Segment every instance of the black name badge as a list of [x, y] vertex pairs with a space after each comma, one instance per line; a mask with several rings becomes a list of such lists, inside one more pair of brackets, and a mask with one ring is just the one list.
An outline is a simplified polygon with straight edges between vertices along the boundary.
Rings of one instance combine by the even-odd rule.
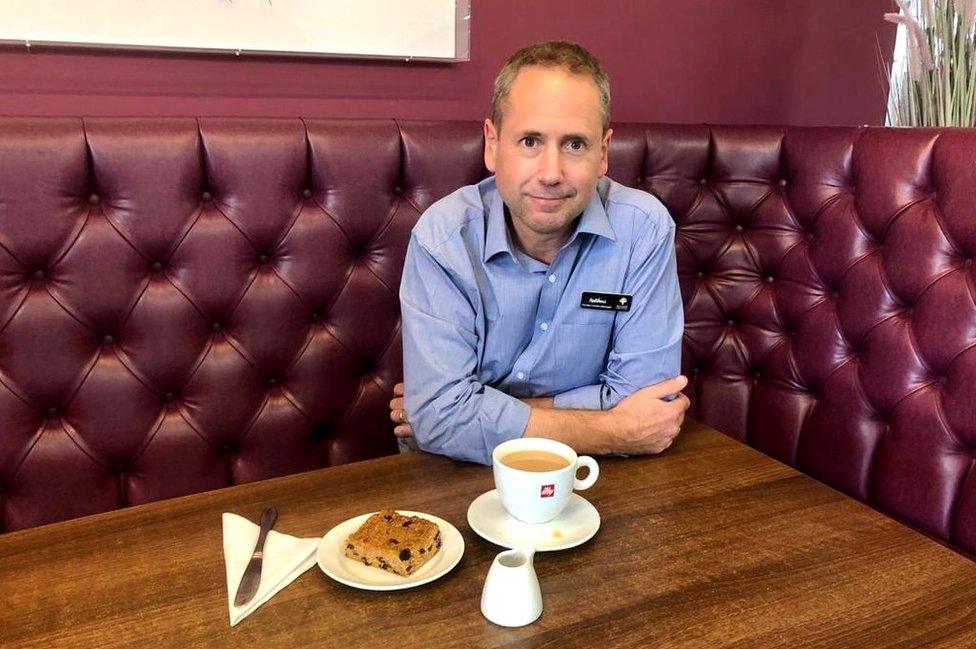
[[632, 299], [632, 295], [624, 294], [593, 292], [585, 291], [582, 294], [580, 307], [584, 308], [593, 309], [608, 310], [626, 312], [630, 310]]

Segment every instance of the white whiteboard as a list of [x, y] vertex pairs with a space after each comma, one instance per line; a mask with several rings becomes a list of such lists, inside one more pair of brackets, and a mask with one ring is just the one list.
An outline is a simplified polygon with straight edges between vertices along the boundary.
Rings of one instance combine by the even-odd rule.
[[451, 60], [469, 60], [470, 0], [0, 0], [0, 41], [26, 47], [51, 44], [66, 45], [304, 55], [361, 56]]

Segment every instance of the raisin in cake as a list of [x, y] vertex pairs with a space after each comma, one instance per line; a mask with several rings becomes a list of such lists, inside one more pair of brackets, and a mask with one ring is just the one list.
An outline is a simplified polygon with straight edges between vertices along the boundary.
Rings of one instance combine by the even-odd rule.
[[374, 566], [402, 576], [411, 576], [434, 555], [438, 552], [441, 546], [440, 530], [436, 524], [426, 519], [415, 516], [404, 516], [392, 510], [384, 510], [371, 515], [346, 541], [345, 556], [363, 563], [368, 566]]

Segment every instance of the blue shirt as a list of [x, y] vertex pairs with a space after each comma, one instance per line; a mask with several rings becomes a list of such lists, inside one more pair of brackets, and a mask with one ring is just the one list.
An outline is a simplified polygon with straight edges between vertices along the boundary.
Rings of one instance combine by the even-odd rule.
[[[455, 458], [489, 464], [494, 446], [523, 435], [531, 410], [519, 397], [553, 396], [556, 408], [609, 409], [637, 389], [679, 375], [683, 318], [674, 247], [674, 224], [663, 204], [650, 194], [602, 178], [593, 197], [550, 266], [516, 249], [506, 223], [504, 207], [493, 177], [450, 194], [426, 210], [411, 233], [400, 289], [406, 411], [421, 449]], [[593, 310], [580, 307], [583, 291], [632, 295], [630, 311]]]

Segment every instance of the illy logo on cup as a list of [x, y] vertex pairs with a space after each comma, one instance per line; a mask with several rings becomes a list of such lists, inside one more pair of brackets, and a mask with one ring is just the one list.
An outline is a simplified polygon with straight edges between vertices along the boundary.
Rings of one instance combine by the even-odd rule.
[[540, 497], [543, 498], [549, 498], [554, 497], [555, 493], [555, 484], [546, 484], [541, 486]]

